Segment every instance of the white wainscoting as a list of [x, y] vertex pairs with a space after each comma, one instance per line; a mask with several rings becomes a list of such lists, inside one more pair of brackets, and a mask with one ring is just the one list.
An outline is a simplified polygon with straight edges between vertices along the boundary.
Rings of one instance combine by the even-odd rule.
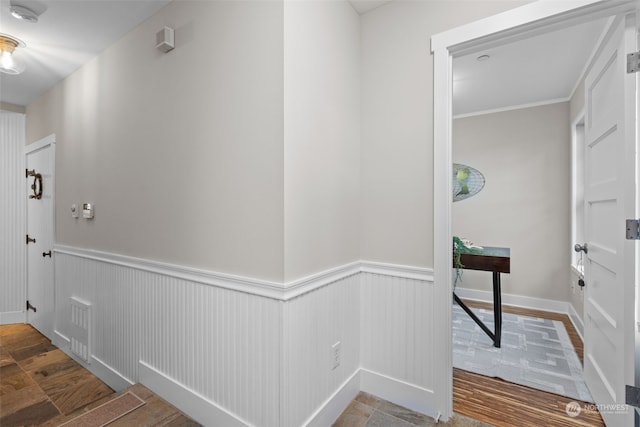
[[25, 223], [26, 215], [26, 184], [24, 154], [25, 140], [25, 115], [6, 111], [0, 110], [0, 237], [0, 282], [0, 324], [25, 322], [26, 318], [25, 310], [26, 300], [26, 248], [25, 243], [26, 227]]
[[[93, 307], [93, 357], [131, 382], [140, 382], [139, 362], [143, 361], [190, 390], [254, 425], [279, 425], [279, 405], [281, 337], [281, 316], [280, 301], [167, 276], [126, 266], [60, 252], [55, 254], [56, 264], [56, 331], [66, 336], [70, 327], [70, 310], [69, 297], [74, 296], [91, 303]], [[204, 424], [210, 421], [199, 419]]]
[[[67, 349], [70, 327], [70, 297], [78, 298], [92, 305], [92, 354], [88, 368], [117, 389], [141, 381], [206, 426], [222, 419], [237, 425], [275, 426], [324, 425], [336, 419], [359, 390], [369, 391], [396, 403], [433, 415], [432, 381], [433, 377], [433, 281], [430, 270], [366, 262], [352, 263], [283, 285], [257, 281], [252, 287], [252, 279], [233, 277], [143, 260], [58, 245], [55, 249], [56, 285], [55, 339]], [[332, 370], [331, 346], [340, 341], [340, 366]]]
[[[347, 277], [307, 293], [289, 301], [284, 304], [284, 350], [283, 369], [284, 377], [283, 400], [283, 425], [290, 426], [305, 425], [312, 420], [306, 420], [320, 407], [358, 371], [360, 360], [360, 285], [359, 274], [355, 273]], [[333, 370], [331, 346], [340, 341], [340, 365]]]
[[387, 274], [361, 273], [361, 367], [367, 373], [361, 376], [361, 386], [363, 390], [406, 407], [435, 417], [435, 396], [432, 389], [436, 367], [434, 361], [434, 330], [438, 327], [448, 327], [434, 318], [433, 279], [424, 271], [421, 279], [404, 277]]

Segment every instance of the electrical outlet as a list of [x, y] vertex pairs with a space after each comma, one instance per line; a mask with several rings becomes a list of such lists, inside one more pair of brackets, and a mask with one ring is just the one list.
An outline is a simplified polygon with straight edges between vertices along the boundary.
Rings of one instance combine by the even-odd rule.
[[331, 346], [330, 357], [331, 355], [331, 370], [334, 370], [340, 365], [341, 361], [341, 343], [342, 342], [338, 341], [336, 343]]

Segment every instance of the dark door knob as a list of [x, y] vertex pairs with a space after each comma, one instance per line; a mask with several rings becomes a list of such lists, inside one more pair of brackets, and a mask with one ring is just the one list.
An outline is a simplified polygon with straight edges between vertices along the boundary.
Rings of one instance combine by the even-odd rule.
[[576, 244], [575, 243], [574, 250], [576, 252], [584, 252], [585, 254], [589, 252], [588, 251], [587, 243], [582, 244], [584, 245]]
[[51, 250], [47, 252], [43, 252], [42, 255], [44, 257], [49, 256], [47, 257], [51, 257], [52, 256], [52, 252]]

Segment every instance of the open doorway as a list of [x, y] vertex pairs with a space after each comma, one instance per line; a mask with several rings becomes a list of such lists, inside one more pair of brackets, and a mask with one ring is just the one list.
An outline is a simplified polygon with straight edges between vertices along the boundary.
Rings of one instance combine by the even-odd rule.
[[[442, 102], [441, 106], [445, 112], [444, 128], [439, 126], [438, 113], [438, 102], [436, 99], [436, 143], [436, 166], [439, 160], [447, 160], [447, 167], [443, 167], [446, 171], [448, 176], [447, 180], [452, 181], [451, 166], [450, 167], [451, 162], [462, 162], [462, 160], [455, 157], [456, 155], [455, 145], [456, 131], [455, 120], [448, 121], [446, 112], [448, 107], [446, 102]], [[571, 237], [571, 227], [569, 224], [564, 229], [562, 233], [565, 237], [566, 243], [564, 246], [565, 253], [561, 256], [567, 262], [563, 264], [565, 269], [563, 273], [567, 279], [563, 285], [564, 287], [564, 292], [569, 293], [571, 289], [569, 277], [571, 272], [570, 267], [572, 259], [571, 250], [572, 245], [570, 241]], [[446, 252], [442, 250], [445, 246], [444, 242], [449, 241], [449, 246], [450, 244], [451, 234], [455, 234], [456, 220], [455, 206], [449, 211], [447, 207], [443, 212], [446, 216], [448, 211], [454, 213], [450, 213], [449, 220], [445, 219], [444, 223], [451, 226], [449, 235], [446, 233], [436, 233], [436, 252], [441, 251], [444, 255]], [[566, 213], [565, 220], [568, 223], [571, 217], [570, 210], [570, 203], [571, 199], [570, 194], [571, 183], [570, 179], [571, 163], [568, 158], [565, 164], [566, 173], [564, 183], [566, 196], [565, 204], [563, 210]], [[437, 254], [435, 262], [436, 266], [436, 280], [443, 277], [443, 281], [452, 281], [451, 278], [446, 278], [444, 273], [440, 273], [437, 271], [444, 271], [444, 267], [448, 264], [449, 269], [450, 267], [450, 261], [447, 263], [445, 258], [439, 259]], [[443, 186], [445, 188], [436, 189], [436, 193], [435, 198], [436, 212], [438, 212], [438, 201], [443, 202], [447, 199], [449, 199], [448, 203], [450, 203], [450, 195], [449, 193], [445, 199], [445, 194], [437, 193], [444, 189], [451, 192], [451, 187], [446, 181]], [[440, 77], [444, 76], [447, 72], [451, 73], [446, 69], [451, 67], [451, 63], [441, 62], [442, 67], [438, 67], [438, 61], [436, 61], [436, 86], [437, 88], [438, 76], [438, 69], [441, 68], [442, 73]], [[566, 149], [569, 150], [570, 142], [570, 128], [571, 120], [566, 116], [566, 126], [565, 131], [567, 136], [566, 139]], [[516, 168], [517, 169], [510, 171], [510, 174], [507, 179], [512, 178], [509, 180], [514, 181], [514, 174], [526, 174], [527, 169], [526, 167]], [[446, 143], [444, 147], [438, 148], [439, 145], [438, 138], [441, 137], [443, 141], [447, 142], [450, 149], [451, 145], [451, 141], [453, 141], [453, 152], [448, 151]], [[504, 158], [501, 158], [502, 162], [498, 165], [501, 170], [509, 169], [508, 159]], [[481, 49], [471, 50], [467, 48], [466, 54], [470, 53], [477, 54], [481, 54]], [[468, 222], [478, 222], [487, 226], [487, 220], [479, 220], [473, 219]], [[521, 218], [517, 215], [512, 215], [510, 222], [516, 222]], [[538, 173], [537, 177], [541, 177], [544, 179], [546, 170], [543, 166], [542, 173]], [[529, 227], [530, 233], [536, 233], [541, 228]], [[516, 191], [524, 193], [531, 198], [532, 194], [526, 194], [527, 190], [516, 189]], [[547, 186], [550, 191], [555, 191], [556, 187], [552, 184]], [[498, 202], [498, 207], [502, 207], [504, 209], [509, 209], [509, 206], [504, 204], [500, 205]], [[481, 289], [476, 289], [476, 295], [480, 295], [483, 290]], [[472, 212], [479, 212], [479, 209], [468, 209]], [[437, 170], [436, 171], [436, 182], [438, 180], [439, 175]], [[438, 241], [442, 239], [442, 246], [438, 246]], [[547, 298], [534, 297], [533, 298], [537, 298], [540, 300], [546, 300]], [[492, 42], [494, 47], [496, 42], [496, 41], [495, 37]], [[542, 108], [541, 106], [529, 107], [532, 108]], [[438, 58], [438, 51], [436, 48], [436, 58]], [[558, 183], [560, 181], [556, 178], [554, 182]], [[436, 215], [436, 222], [438, 222], [438, 215]], [[540, 221], [540, 225], [546, 222], [544, 221]], [[564, 301], [568, 301], [568, 298], [564, 297]], [[452, 43], [447, 46], [452, 46], [456, 43]], [[442, 98], [446, 101], [447, 95]], [[484, 242], [477, 241], [478, 245]], [[470, 236], [464, 236], [472, 239], [474, 238]], [[453, 93], [455, 94], [455, 82]], [[480, 169], [476, 164], [471, 166], [477, 167]], [[455, 73], [455, 62], [453, 67]], [[446, 94], [446, 87], [443, 92]], [[519, 183], [521, 188], [523, 183]], [[466, 40], [471, 40], [471, 38], [467, 38]], [[509, 184], [514, 184], [513, 182], [509, 182]], [[437, 152], [442, 149], [441, 153]], [[460, 38], [464, 40], [464, 36]], [[440, 59], [444, 59], [442, 55]], [[436, 94], [436, 98], [438, 98], [438, 94]], [[448, 119], [452, 119], [450, 115]], [[540, 126], [544, 126], [543, 122]], [[486, 182], [490, 182], [488, 178]], [[505, 224], [504, 220], [501, 224]], [[439, 226], [443, 226], [440, 222]], [[537, 267], [541, 268], [539, 264]], [[532, 301], [530, 298], [528, 302]], [[591, 89], [593, 86], [589, 86]], [[621, 140], [625, 140], [623, 137]], [[439, 169], [437, 165], [436, 169]], [[436, 187], [439, 185], [436, 183]], [[494, 209], [496, 204], [494, 203]], [[496, 234], [490, 234], [493, 236]]]

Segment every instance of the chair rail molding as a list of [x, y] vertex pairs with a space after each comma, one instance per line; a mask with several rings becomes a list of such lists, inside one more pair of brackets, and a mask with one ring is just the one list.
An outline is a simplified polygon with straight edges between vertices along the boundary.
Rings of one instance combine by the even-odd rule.
[[135, 269], [206, 285], [213, 286], [278, 300], [287, 301], [314, 290], [353, 275], [365, 272], [397, 277], [433, 282], [433, 269], [426, 267], [419, 267], [393, 264], [370, 261], [355, 261], [335, 267], [284, 283], [212, 271], [163, 262], [71, 246], [56, 244], [53, 251], [62, 254]]

